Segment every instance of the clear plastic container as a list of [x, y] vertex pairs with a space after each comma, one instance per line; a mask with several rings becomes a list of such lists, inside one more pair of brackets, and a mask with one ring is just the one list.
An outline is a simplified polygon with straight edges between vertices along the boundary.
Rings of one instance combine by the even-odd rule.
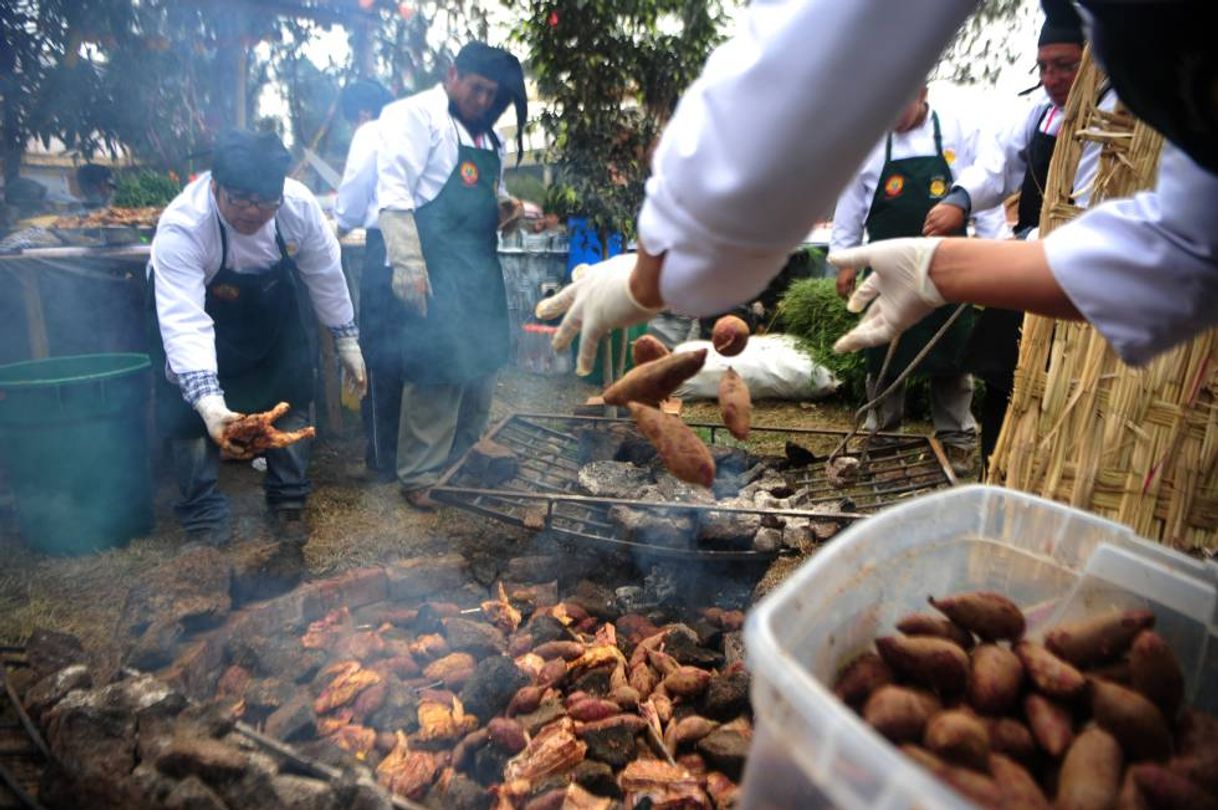
[[927, 595], [981, 589], [1004, 592], [1026, 610], [1029, 636], [1035, 639], [1057, 623], [1114, 607], [1150, 609], [1157, 615], [1156, 630], [1170, 642], [1186, 673], [1189, 703], [1212, 712], [1218, 707], [1218, 565], [1200, 561], [1137, 537], [1126, 527], [1056, 503], [998, 487], [970, 486], [912, 500], [847, 528], [752, 611], [745, 630], [756, 727], [742, 791], [742, 808], [927, 808], [969, 809], [973, 805], [909, 760], [831, 694], [831, 685], [841, 666], [880, 635], [892, 632], [897, 618], [926, 608]]

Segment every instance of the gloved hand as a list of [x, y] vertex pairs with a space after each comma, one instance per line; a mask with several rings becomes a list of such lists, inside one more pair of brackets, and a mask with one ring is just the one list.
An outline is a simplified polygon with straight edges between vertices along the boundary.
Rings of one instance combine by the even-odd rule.
[[427, 299], [432, 293], [417, 228], [412, 211], [385, 210], [380, 213], [378, 221], [386, 246], [387, 256], [392, 267], [392, 278], [391, 285], [394, 295], [408, 307], [424, 318], [427, 313]]
[[346, 381], [357, 398], [363, 399], [367, 391], [367, 378], [365, 362], [358, 342], [358, 338], [353, 336], [344, 336], [335, 338], [335, 349], [346, 376]]
[[595, 361], [600, 339], [614, 329], [648, 321], [659, 309], [647, 308], [638, 303], [629, 288], [629, 281], [636, 262], [636, 254], [621, 254], [594, 265], [579, 265], [573, 272], [573, 281], [555, 295], [538, 303], [534, 312], [539, 319], [548, 320], [566, 313], [552, 343], [555, 350], [566, 350], [578, 332], [581, 340], [576, 372], [582, 376], [590, 375]]
[[208, 394], [201, 397], [195, 402], [194, 407], [204, 422], [209, 435], [219, 447], [235, 459], [250, 459], [254, 454], [247, 449], [226, 439], [224, 433], [226, 427], [244, 415], [229, 410], [222, 395], [216, 394]]
[[844, 353], [886, 344], [946, 302], [929, 277], [929, 268], [941, 237], [926, 238], [903, 238], [880, 241], [830, 254], [826, 260], [838, 268], [859, 268], [870, 265], [872, 272], [850, 298], [847, 305], [849, 311], [857, 313], [867, 308], [867, 312], [858, 324], [834, 344], [834, 352]]

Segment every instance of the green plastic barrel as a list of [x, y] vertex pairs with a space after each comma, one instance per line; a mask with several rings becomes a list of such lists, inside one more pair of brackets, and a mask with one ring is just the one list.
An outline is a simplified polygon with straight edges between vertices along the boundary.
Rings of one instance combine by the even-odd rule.
[[0, 366], [0, 461], [6, 466], [20, 529], [29, 546], [53, 554], [76, 554], [107, 548], [150, 531], [153, 524], [153, 495], [148, 447], [149, 357], [141, 354], [100, 354], [47, 359]]

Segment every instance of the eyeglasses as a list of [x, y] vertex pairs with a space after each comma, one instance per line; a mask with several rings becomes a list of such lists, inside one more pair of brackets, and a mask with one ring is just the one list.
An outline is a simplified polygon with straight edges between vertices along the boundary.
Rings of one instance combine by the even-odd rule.
[[1038, 61], [1036, 66], [1040, 76], [1044, 77], [1053, 75], [1062, 76], [1072, 75], [1077, 71], [1081, 63], [1081, 60], [1066, 60], [1054, 60], [1047, 62]]
[[240, 209], [255, 208], [263, 212], [274, 212], [284, 203], [282, 197], [271, 200], [267, 200], [256, 195], [243, 192], [235, 192], [228, 188], [223, 188], [224, 193], [232, 206]]

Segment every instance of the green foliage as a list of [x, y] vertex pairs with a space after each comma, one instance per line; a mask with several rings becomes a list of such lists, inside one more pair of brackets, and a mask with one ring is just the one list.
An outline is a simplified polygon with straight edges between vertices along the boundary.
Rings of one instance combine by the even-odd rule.
[[548, 192], [547, 187], [541, 179], [532, 174], [521, 172], [513, 172], [507, 174], [505, 178], [505, 184], [510, 194], [518, 199], [542, 205]]
[[[1029, 20], [1039, 11], [1039, 3], [1034, 0], [984, 0], [963, 24], [941, 58], [936, 77], [963, 84], [993, 84], [1003, 70], [1022, 59], [1031, 65], [1035, 52], [1035, 37], [1025, 41], [1011, 34], [1025, 27], [1034, 32]], [[1030, 76], [1029, 85], [1035, 80]]]
[[116, 178], [116, 188], [112, 202], [116, 207], [144, 207], [149, 206], [162, 207], [168, 204], [181, 190], [180, 184], [169, 176], [152, 171], [144, 170], [132, 172], [124, 172]]
[[515, 0], [502, 1], [522, 18], [513, 36], [527, 47], [531, 57], [529, 67], [548, 106], [540, 121], [553, 143], [553, 158], [571, 189], [562, 201], [582, 200], [582, 211], [601, 232], [618, 230], [630, 234], [642, 200], [650, 153], [680, 95], [696, 76], [711, 49], [721, 38], [724, 0]]
[[564, 222], [568, 217], [581, 215], [584, 206], [574, 188], [562, 181], [551, 184], [547, 189], [543, 204], [544, 212], [556, 214]]
[[779, 303], [779, 312], [785, 332], [798, 338], [801, 346], [817, 363], [830, 369], [843, 385], [839, 391], [853, 402], [863, 403], [866, 398], [866, 371], [863, 353], [837, 354], [832, 351], [833, 342], [857, 323], [859, 317], [846, 311], [845, 302], [836, 293], [835, 278], [812, 278], [797, 281], [791, 285]]

